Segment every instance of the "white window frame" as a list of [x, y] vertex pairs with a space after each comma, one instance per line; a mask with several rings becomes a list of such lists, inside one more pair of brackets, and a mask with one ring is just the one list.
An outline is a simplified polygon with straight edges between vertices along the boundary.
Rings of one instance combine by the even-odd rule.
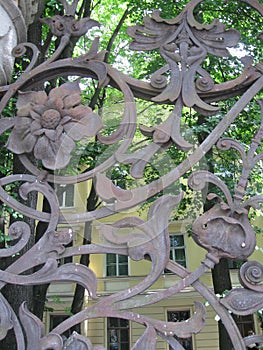
[[[130, 275], [130, 260], [128, 256], [127, 257], [127, 274], [124, 275], [120, 275], [119, 272], [119, 258], [120, 254], [116, 254], [116, 265], [115, 263], [116, 269], [116, 274], [114, 275], [108, 275], [107, 272], [107, 266], [108, 268], [107, 259], [107, 254], [105, 254], [105, 262], [104, 267], [105, 265], [105, 271], [104, 276], [107, 277], [111, 278], [112, 277], [126, 277]], [[113, 253], [108, 253], [111, 254]]]
[[175, 258], [175, 250], [184, 250], [185, 263], [185, 267], [183, 264], [182, 266], [187, 268], [187, 259], [186, 248], [185, 239], [185, 235], [182, 233], [169, 232], [169, 239], [173, 236], [182, 236], [183, 240], [183, 246], [173, 247], [172, 248], [170, 243], [170, 252], [172, 251], [173, 260], [172, 258], [171, 260], [181, 265]]
[[[58, 185], [57, 190], [58, 192], [59, 187], [65, 188], [65, 191], [62, 192], [62, 203], [59, 203], [59, 207], [62, 208], [74, 208], [75, 206], [75, 186], [72, 184], [67, 185], [65, 184], [60, 184], [62, 185]], [[67, 186], [73, 186], [73, 201], [72, 205], [66, 205], [67, 201]]]

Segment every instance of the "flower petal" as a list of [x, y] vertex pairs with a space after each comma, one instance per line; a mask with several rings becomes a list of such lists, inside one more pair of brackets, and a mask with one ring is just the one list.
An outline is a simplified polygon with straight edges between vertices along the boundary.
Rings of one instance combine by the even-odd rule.
[[40, 105], [44, 105], [47, 100], [47, 95], [45, 91], [39, 91], [35, 92], [32, 92], [32, 94], [31, 101], [35, 104]]
[[67, 115], [64, 117], [63, 118], [60, 123], [62, 125], [66, 124], [67, 123], [73, 119], [69, 116]]
[[72, 139], [65, 134], [62, 134], [62, 139], [61, 146], [59, 149], [57, 156], [55, 165], [55, 169], [61, 169], [65, 168], [68, 164], [70, 160], [71, 155], [70, 157], [71, 152], [75, 149], [76, 146], [74, 141], [72, 141]]
[[63, 99], [66, 97], [76, 93], [81, 94], [81, 89], [80, 91], [78, 80], [76, 80], [76, 81], [68, 83], [62, 84], [60, 87], [52, 89], [49, 94], [49, 98], [52, 99], [62, 98]]
[[23, 109], [25, 109], [26, 106], [29, 105], [27, 108], [35, 104], [44, 104], [47, 99], [47, 96], [45, 92], [43, 91], [35, 91], [23, 92], [19, 91], [18, 98], [16, 105], [18, 109], [18, 110]]
[[38, 114], [38, 115], [42, 115], [48, 108], [47, 106], [43, 105], [34, 105], [32, 109], [32, 110]]
[[71, 114], [70, 114], [74, 119], [78, 120], [86, 116], [91, 113], [92, 113], [92, 109], [90, 107], [82, 105], [79, 105], [71, 110]]
[[41, 129], [35, 130], [33, 134], [37, 136], [39, 136], [43, 134], [44, 134], [45, 130], [44, 128], [39, 128]]
[[103, 126], [102, 121], [99, 115], [95, 113], [90, 113], [85, 117], [81, 118], [78, 122], [70, 122], [64, 125], [64, 129], [68, 135], [69, 136], [75, 141], [79, 141], [80, 140], [84, 137], [94, 137]]
[[32, 110], [33, 105], [32, 103], [28, 103], [22, 106], [17, 109], [17, 115], [21, 117], [25, 117], [30, 115], [30, 111]]
[[81, 97], [80, 93], [74, 93], [64, 98], [64, 104], [65, 108], [71, 108], [80, 104], [81, 102]]
[[66, 154], [70, 154], [75, 147], [75, 142], [66, 134], [62, 134], [60, 144], [59, 152], [62, 152]]
[[24, 133], [25, 131], [30, 129], [30, 124], [31, 126], [32, 119], [28, 117], [15, 117], [15, 124], [14, 129], [15, 129], [17, 133]]
[[33, 120], [30, 127], [31, 133], [33, 134], [37, 131], [41, 129], [41, 124], [39, 120]]
[[54, 144], [54, 142], [51, 146], [51, 142], [44, 134], [42, 137], [38, 138], [34, 148], [34, 154], [35, 158], [43, 161], [43, 165], [45, 160], [46, 162], [50, 163], [54, 163], [55, 157], [56, 157], [59, 145]]
[[63, 126], [62, 125], [58, 125], [56, 129], [57, 137], [61, 137], [60, 136], [64, 130], [63, 131]]
[[21, 149], [19, 140], [19, 136], [13, 129], [12, 132], [11, 132], [6, 145], [7, 149], [8, 149], [13, 152], [17, 154], [21, 154], [24, 153], [24, 150]]
[[21, 144], [25, 153], [29, 153], [32, 152], [33, 149], [37, 139], [38, 138], [30, 133], [29, 133], [23, 138], [25, 139], [21, 140]]
[[45, 134], [50, 140], [55, 141], [58, 139], [58, 135], [57, 130], [47, 129], [44, 130]]
[[[36, 141], [36, 136], [32, 135], [30, 131], [30, 122], [29, 124], [27, 120], [30, 118], [24, 118], [22, 117], [17, 119], [18, 121], [15, 126], [10, 135], [7, 144], [7, 148], [13, 152], [17, 154], [19, 154], [28, 153], [32, 151]], [[24, 125], [23, 123], [24, 120]]]
[[34, 149], [34, 154], [37, 159], [41, 159], [45, 167], [52, 170], [57, 169], [61, 169], [65, 167], [69, 163], [70, 159], [70, 154], [75, 147], [75, 143], [66, 135], [62, 134], [59, 140], [53, 141], [44, 136], [38, 139]]
[[55, 165], [54, 169], [61, 169], [65, 168], [68, 164], [70, 160], [71, 156], [71, 152], [75, 149], [75, 142], [69, 137], [65, 134], [62, 134], [61, 137], [61, 142], [55, 161]]
[[[40, 120], [40, 115], [33, 110], [30, 110], [30, 115], [32, 118], [32, 119], [36, 120]], [[40, 114], [42, 114], [41, 112]]]
[[49, 98], [46, 104], [49, 107], [54, 109], [58, 109], [59, 110], [63, 108], [64, 106], [63, 100], [61, 98], [57, 97], [58, 98]]
[[33, 148], [36, 141], [36, 137], [31, 134], [31, 128], [30, 130], [31, 122], [32, 118], [22, 117], [15, 117], [15, 125], [9, 137], [7, 144], [7, 148], [13, 152], [17, 154], [27, 153], [32, 151]]

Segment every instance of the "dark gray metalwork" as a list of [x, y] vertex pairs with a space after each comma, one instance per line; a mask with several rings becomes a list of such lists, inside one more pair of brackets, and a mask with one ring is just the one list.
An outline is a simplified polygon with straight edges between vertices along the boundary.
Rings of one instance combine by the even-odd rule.
[[[204, 306], [197, 301], [195, 314], [186, 322], [173, 323], [150, 318], [135, 312], [136, 308], [151, 304], [174, 295], [188, 286], [192, 287], [210, 303], [225, 325], [235, 350], [246, 350], [246, 345], [261, 339], [256, 337], [243, 339], [228, 310], [238, 315], [246, 315], [261, 309], [263, 301], [262, 264], [256, 261], [247, 261], [240, 270], [241, 287], [232, 291], [221, 300], [210, 289], [199, 281], [199, 277], [216, 265], [222, 257], [245, 260], [253, 253], [256, 243], [255, 234], [248, 217], [249, 208], [258, 206], [263, 200], [263, 195], [246, 198], [246, 188], [249, 175], [255, 164], [263, 158], [263, 152], [258, 151], [263, 131], [263, 122], [246, 151], [236, 140], [220, 138], [238, 115], [263, 87], [263, 64], [246, 66], [239, 77], [223, 84], [216, 84], [201, 65], [208, 53], [217, 56], [226, 56], [226, 48], [237, 45], [240, 34], [234, 29], [227, 29], [219, 21], [206, 25], [197, 22], [193, 15], [194, 9], [202, 0], [192, 0], [176, 18], [165, 21], [157, 11], [144, 19], [144, 23], [129, 29], [128, 33], [134, 39], [130, 47], [135, 50], [149, 50], [158, 49], [167, 64], [154, 73], [150, 82], [138, 81], [127, 76], [103, 62], [104, 52], [98, 52], [98, 42], [96, 38], [89, 51], [80, 57], [59, 60], [58, 57], [68, 43], [71, 36], [81, 36], [98, 23], [88, 18], [78, 22], [74, 18], [77, 1], [70, 5], [64, 0], [60, 0], [64, 6], [66, 15], [42, 20], [50, 26], [54, 35], [61, 37], [61, 44], [51, 57], [36, 68], [37, 50], [31, 43], [21, 44], [14, 50], [14, 56], [21, 56], [29, 46], [33, 52], [33, 57], [26, 71], [12, 85], [1, 87], [0, 109], [1, 113], [13, 96], [18, 96], [16, 117], [0, 119], [1, 133], [11, 130], [7, 145], [8, 149], [18, 155], [30, 174], [13, 175], [0, 179], [0, 198], [2, 202], [21, 213], [33, 219], [48, 222], [48, 228], [42, 238], [29, 250], [4, 271], [0, 271], [1, 289], [5, 284], [22, 285], [32, 285], [63, 281], [71, 281], [81, 284], [89, 291], [89, 295], [96, 301], [97, 278], [89, 267], [73, 263], [58, 266], [57, 259], [81, 254], [116, 253], [126, 255], [135, 260], [150, 259], [152, 266], [151, 273], [134, 287], [103, 298], [62, 323], [49, 334], [43, 334], [43, 323], [28, 310], [25, 304], [21, 305], [19, 315], [16, 315], [2, 294], [0, 294], [0, 338], [4, 339], [9, 329], [13, 328], [19, 349], [93, 349], [91, 342], [81, 335], [73, 334], [64, 345], [60, 334], [74, 325], [88, 319], [102, 317], [120, 317], [145, 326], [146, 331], [131, 349], [156, 349], [156, 335], [160, 336], [174, 349], [183, 349], [174, 336], [186, 338], [202, 330], [205, 325], [206, 312]], [[222, 151], [233, 148], [238, 151], [243, 162], [243, 171], [232, 197], [228, 188], [216, 175], [203, 170], [193, 171], [189, 179], [189, 186], [194, 190], [200, 190], [210, 181], [224, 193], [226, 201], [218, 197], [218, 203], [195, 220], [192, 226], [193, 240], [207, 251], [206, 259], [192, 272], [169, 260], [169, 248], [168, 221], [171, 210], [182, 201], [182, 195], [163, 195], [154, 202], [149, 211], [147, 221], [134, 217], [128, 217], [99, 229], [105, 243], [65, 248], [73, 239], [73, 232], [69, 230], [57, 233], [57, 225], [62, 223], [79, 223], [102, 218], [135, 206], [164, 190], [197, 164], [214, 144]], [[81, 102], [81, 91], [78, 80], [66, 83], [48, 92], [32, 90], [41, 82], [67, 75], [96, 78], [101, 86], [109, 84], [122, 91], [125, 103], [123, 118], [117, 131], [108, 137], [100, 133], [104, 126], [102, 118]], [[168, 147], [172, 143], [185, 152], [190, 151], [185, 160], [161, 178], [147, 185], [129, 190], [120, 189], [103, 173], [117, 162], [131, 163], [131, 176], [140, 179], [146, 164], [161, 147]], [[195, 147], [184, 139], [180, 133], [180, 122], [183, 107], [190, 107], [205, 115], [213, 114], [219, 109], [210, 103], [240, 95], [239, 99], [200, 146]], [[96, 179], [96, 191], [105, 204], [99, 210], [69, 215], [66, 220], [60, 212], [57, 196], [49, 183], [62, 184], [76, 184], [90, 179]], [[68, 176], [56, 175], [53, 171], [67, 166], [78, 141], [95, 136], [103, 144], [116, 144], [122, 140], [114, 154], [93, 169], [82, 174]], [[152, 139], [152, 143], [138, 152], [131, 154], [127, 152], [133, 140], [136, 129], [136, 111], [134, 96], [160, 103], [173, 104], [174, 108], [167, 120], [152, 128], [141, 126], [141, 132]], [[42, 193], [50, 203], [51, 214], [32, 209], [19, 202], [5, 191], [5, 185], [20, 182], [20, 196], [26, 199], [31, 191]], [[29, 226], [24, 222], [15, 222], [9, 228], [10, 237], [17, 240], [16, 244], [0, 251], [2, 259], [17, 253], [27, 244], [30, 234]], [[165, 290], [147, 296], [143, 294], [162, 274], [166, 267], [181, 279]], [[255, 0], [246, 3], [263, 15], [263, 6]], [[136, 234], [119, 235], [120, 228], [133, 228]], [[44, 265], [38, 272], [25, 275], [21, 273], [39, 265]], [[214, 199], [216, 195], [211, 193], [207, 199]], [[21, 329], [25, 330], [26, 340]]]

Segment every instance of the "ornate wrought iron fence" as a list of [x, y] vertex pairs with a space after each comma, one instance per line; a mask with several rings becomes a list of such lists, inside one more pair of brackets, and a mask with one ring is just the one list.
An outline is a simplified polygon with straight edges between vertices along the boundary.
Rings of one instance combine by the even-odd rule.
[[[226, 29], [224, 25], [216, 21], [210, 24], [199, 23], [194, 17], [193, 10], [202, 0], [192, 0], [177, 17], [169, 20], [163, 19], [158, 11], [144, 18], [143, 24], [128, 29], [128, 33], [134, 39], [130, 47], [135, 50], [158, 50], [166, 65], [153, 74], [150, 82], [139, 81], [123, 74], [104, 62], [104, 53], [98, 51], [98, 39], [94, 41], [88, 52], [78, 57], [58, 60], [60, 54], [68, 43], [71, 36], [81, 36], [97, 22], [87, 19], [77, 22], [74, 17], [77, 1], [70, 5], [65, 0], [61, 0], [67, 15], [44, 19], [54, 35], [61, 37], [60, 46], [48, 60], [36, 67], [38, 51], [31, 43], [20, 44], [14, 51], [14, 55], [19, 56], [29, 47], [33, 52], [32, 60], [23, 74], [12, 85], [1, 88], [2, 97], [0, 107], [2, 113], [12, 97], [17, 96], [16, 116], [0, 120], [1, 134], [9, 130], [10, 134], [6, 147], [17, 155], [29, 174], [15, 174], [0, 179], [0, 198], [2, 202], [25, 216], [48, 223], [48, 227], [42, 238], [4, 271], [0, 271], [1, 289], [5, 284], [20, 285], [32, 285], [63, 281], [72, 281], [85, 286], [94, 302], [82, 311], [66, 320], [49, 333], [44, 335], [42, 322], [28, 310], [25, 304], [21, 305], [19, 315], [15, 315], [4, 296], [0, 293], [0, 338], [4, 339], [9, 329], [13, 328], [17, 341], [18, 349], [55, 349], [92, 348], [91, 341], [75, 333], [64, 345], [61, 334], [74, 325], [88, 319], [103, 317], [117, 317], [141, 324], [147, 328], [132, 349], [155, 349], [157, 335], [164, 339], [173, 349], [183, 349], [174, 336], [186, 338], [200, 331], [205, 326], [206, 312], [202, 304], [196, 302], [196, 311], [188, 321], [175, 323], [153, 319], [137, 313], [136, 308], [145, 306], [175, 295], [190, 285], [210, 303], [225, 325], [236, 350], [245, 350], [248, 344], [263, 339], [259, 337], [243, 339], [229, 312], [239, 315], [250, 314], [262, 308], [262, 264], [256, 261], [247, 261], [240, 270], [241, 287], [233, 290], [223, 298], [219, 298], [198, 279], [223, 258], [246, 260], [253, 253], [256, 243], [255, 234], [247, 214], [250, 207], [257, 207], [263, 200], [261, 193], [250, 198], [246, 196], [248, 178], [253, 168], [263, 157], [260, 147], [263, 130], [262, 122], [247, 149], [234, 140], [221, 137], [246, 106], [263, 88], [262, 63], [247, 65], [238, 77], [226, 83], [216, 84], [202, 66], [208, 53], [215, 56], [225, 57], [227, 48], [236, 45], [239, 40], [239, 33], [234, 29]], [[168, 218], [173, 208], [181, 202], [183, 195], [163, 195], [156, 199], [149, 210], [147, 221], [132, 216], [100, 228], [104, 243], [64, 248], [74, 239], [72, 230], [57, 233], [57, 225], [65, 223], [75, 224], [100, 219], [136, 206], [161, 192], [183, 176], [188, 171], [192, 172], [187, 183], [194, 190], [202, 190], [209, 181], [223, 192], [226, 201], [218, 197], [218, 202], [209, 210], [197, 218], [192, 225], [192, 237], [197, 244], [207, 250], [206, 256], [198, 268], [192, 272], [169, 260]], [[69, 256], [100, 253], [117, 253], [129, 256], [132, 260], [142, 260], [146, 258], [151, 261], [151, 272], [143, 280], [128, 290], [124, 290], [96, 301], [97, 278], [89, 267], [73, 263], [58, 266], [57, 260]], [[124, 102], [123, 118], [117, 130], [109, 136], [103, 134], [103, 119], [82, 103], [79, 80], [67, 82], [47, 92], [32, 90], [42, 82], [69, 75], [95, 78], [101, 86], [111, 85], [123, 94]], [[131, 164], [131, 176], [141, 178], [145, 166], [159, 150], [170, 147], [171, 143], [186, 153], [185, 159], [165, 175], [149, 184], [132, 189], [120, 189], [105, 175], [105, 171], [119, 161]], [[91, 179], [96, 180], [96, 191], [104, 203], [97, 211], [79, 213], [68, 216], [67, 220], [61, 215], [57, 196], [50, 184], [74, 184]], [[194, 145], [185, 140], [180, 132], [180, 122], [184, 107], [192, 108], [204, 116], [218, 112], [218, 107], [214, 103], [234, 96], [241, 96], [201, 145]], [[222, 180], [205, 170], [192, 171], [214, 144], [222, 151], [233, 149], [239, 153], [243, 163], [242, 174], [232, 195]], [[92, 170], [76, 175], [60, 175], [55, 172], [67, 166], [78, 141], [96, 136], [100, 144], [117, 145], [114, 153]], [[150, 128], [141, 125], [141, 133], [153, 139], [149, 145], [134, 153], [127, 152], [133, 141], [137, 125], [134, 96], [164, 104], [175, 105], [169, 117], [159, 125]], [[33, 191], [40, 193], [49, 201], [51, 214], [39, 211], [19, 202], [6, 191], [5, 186], [16, 182], [20, 183], [20, 196], [25, 199]], [[17, 221], [9, 227], [8, 236], [18, 241], [14, 246], [0, 250], [0, 255], [2, 259], [20, 252], [30, 239], [30, 228], [25, 222]], [[164, 269], [168, 269], [181, 279], [174, 285], [151, 296], [142, 294], [162, 275]], [[247, 4], [263, 15], [263, 8], [258, 1], [246, 0]], [[121, 228], [130, 228], [137, 232], [124, 235], [118, 234]], [[21, 274], [37, 266], [42, 266], [37, 272], [30, 274]], [[217, 195], [210, 193], [207, 198], [214, 199]]]

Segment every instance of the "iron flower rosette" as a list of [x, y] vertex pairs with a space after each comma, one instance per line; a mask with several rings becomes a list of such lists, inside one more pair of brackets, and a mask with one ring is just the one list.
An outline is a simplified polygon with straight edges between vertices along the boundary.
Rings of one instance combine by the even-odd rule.
[[77, 80], [74, 82], [65, 83], [59, 87], [52, 89], [48, 95], [43, 91], [39, 91], [19, 92], [17, 104], [17, 115], [15, 118], [15, 123], [8, 140], [7, 148], [16, 154], [33, 153], [35, 158], [42, 161], [44, 167], [52, 170], [65, 168], [69, 162], [71, 157], [71, 152], [76, 148], [76, 142], [85, 137], [89, 138], [94, 137], [103, 125], [100, 116], [92, 111], [90, 107], [81, 104], [81, 91]]

